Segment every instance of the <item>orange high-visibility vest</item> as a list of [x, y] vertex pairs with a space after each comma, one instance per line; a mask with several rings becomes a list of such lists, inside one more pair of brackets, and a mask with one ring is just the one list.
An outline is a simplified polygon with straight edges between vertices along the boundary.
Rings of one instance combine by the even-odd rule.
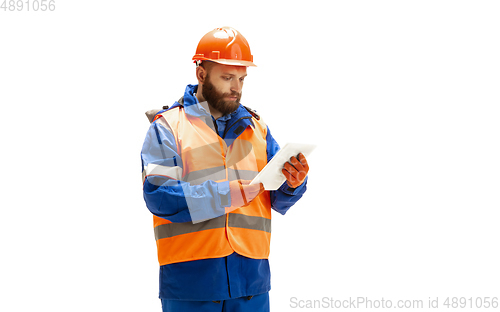
[[[234, 252], [247, 257], [257, 259], [267, 259], [270, 251], [271, 225], [271, 206], [269, 192], [265, 191], [251, 201], [249, 205], [239, 208], [219, 217], [195, 224], [191, 222], [175, 223], [154, 215], [154, 229], [160, 265], [203, 259], [224, 257]], [[248, 126], [229, 147], [222, 138], [201, 119], [185, 113], [183, 107], [178, 107], [160, 114], [171, 130], [177, 143], [177, 153], [181, 156], [183, 165], [182, 180], [194, 185], [209, 180], [217, 182], [234, 180], [238, 179], [251, 180], [267, 163], [266, 140], [267, 129], [266, 124], [252, 116], [254, 127]]]

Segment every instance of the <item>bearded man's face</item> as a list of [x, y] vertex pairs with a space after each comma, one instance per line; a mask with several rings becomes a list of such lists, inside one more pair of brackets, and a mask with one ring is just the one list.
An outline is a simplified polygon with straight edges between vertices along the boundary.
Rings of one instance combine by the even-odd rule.
[[216, 64], [210, 68], [210, 72], [207, 74], [205, 82], [203, 83], [202, 94], [203, 98], [208, 102], [210, 106], [225, 115], [234, 112], [239, 106], [242, 93], [242, 88], [244, 79], [246, 76], [246, 67]]

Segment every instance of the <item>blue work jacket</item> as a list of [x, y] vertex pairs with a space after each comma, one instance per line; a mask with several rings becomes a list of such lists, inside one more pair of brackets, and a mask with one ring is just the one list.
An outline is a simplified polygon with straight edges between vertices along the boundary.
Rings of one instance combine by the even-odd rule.
[[[159, 297], [163, 299], [194, 300], [224, 300], [246, 296], [251, 296], [270, 291], [270, 267], [267, 259], [252, 259], [234, 253], [226, 257], [191, 261], [176, 263], [160, 266], [160, 290]], [[184, 192], [181, 183], [188, 183], [183, 181], [167, 182], [160, 184], [145, 178], [143, 189], [144, 198], [147, 208], [155, 215], [173, 222], [184, 222], [193, 221], [186, 202], [186, 198], [192, 195]], [[195, 95], [198, 85], [187, 85], [182, 103], [176, 102], [170, 109], [180, 105], [184, 106], [185, 113], [202, 118], [212, 118], [218, 135], [225, 140], [228, 146], [239, 134], [236, 129], [246, 128], [250, 124], [252, 115], [244, 106], [240, 105], [236, 111], [215, 120], [200, 104]], [[141, 153], [142, 169], [151, 164], [165, 163], [170, 160], [178, 165], [182, 163], [176, 151], [175, 140], [171, 132], [155, 120], [149, 128]], [[286, 182], [277, 190], [270, 192], [271, 205], [274, 210], [284, 215], [292, 205], [300, 199], [306, 190], [307, 178], [304, 183], [295, 189], [290, 188]], [[229, 181], [217, 183], [210, 181], [196, 187], [207, 189], [202, 192], [196, 191], [196, 197], [200, 194], [229, 196]], [[213, 216], [202, 215], [202, 219], [217, 217], [224, 213], [224, 207], [214, 209], [221, 200], [210, 200], [204, 199], [199, 201], [200, 205], [211, 204], [206, 210]], [[267, 161], [269, 162], [279, 149], [279, 145], [272, 136], [268, 128], [266, 140]], [[190, 202], [199, 198], [189, 198]]]

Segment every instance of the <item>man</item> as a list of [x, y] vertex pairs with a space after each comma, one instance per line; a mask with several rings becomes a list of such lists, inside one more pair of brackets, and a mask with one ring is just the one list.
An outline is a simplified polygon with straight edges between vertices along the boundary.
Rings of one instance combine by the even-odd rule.
[[222, 27], [209, 32], [201, 39], [194, 57], [198, 85], [188, 85], [182, 98], [171, 107], [156, 113], [149, 113], [151, 123], [141, 152], [145, 201], [154, 218], [154, 228], [160, 266], [160, 295], [163, 311], [269, 311], [270, 270], [268, 260], [270, 242], [271, 208], [283, 214], [306, 192], [308, 165], [302, 153], [284, 164], [283, 173], [287, 180], [278, 190], [266, 191], [262, 184], [248, 184], [276, 153], [279, 149], [268, 128], [254, 111], [240, 104], [244, 79], [247, 75], [246, 67], [255, 65], [246, 39], [232, 27]]

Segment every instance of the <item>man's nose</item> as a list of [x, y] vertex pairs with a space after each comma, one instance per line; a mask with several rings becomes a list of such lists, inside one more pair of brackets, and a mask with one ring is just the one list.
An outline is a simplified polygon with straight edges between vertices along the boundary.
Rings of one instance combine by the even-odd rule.
[[240, 93], [242, 90], [243, 82], [238, 79], [233, 79], [233, 80], [231, 84], [231, 91], [234, 92]]

